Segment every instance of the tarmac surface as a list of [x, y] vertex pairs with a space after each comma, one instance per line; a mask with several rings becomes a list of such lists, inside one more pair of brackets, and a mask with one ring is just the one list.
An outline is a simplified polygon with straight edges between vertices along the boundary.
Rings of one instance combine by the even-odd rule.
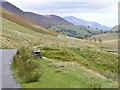
[[0, 82], [0, 85], [2, 85], [2, 88], [20, 88], [20, 85], [16, 82], [15, 78], [11, 69], [11, 65], [13, 57], [16, 53], [18, 51], [15, 49], [9, 49], [5, 50], [0, 50], [0, 56], [2, 56], [2, 58], [0, 58], [1, 59], [3, 60], [1, 60], [0, 61], [2, 61], [2, 67], [0, 69], [1, 71], [2, 69], [2, 72], [0, 71], [0, 75], [2, 75], [2, 82]]

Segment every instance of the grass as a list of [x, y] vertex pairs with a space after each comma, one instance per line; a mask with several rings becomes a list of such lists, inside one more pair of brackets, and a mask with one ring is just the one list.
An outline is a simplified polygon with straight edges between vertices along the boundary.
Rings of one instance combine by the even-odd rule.
[[[83, 39], [84, 40], [79, 39], [71, 38], [73, 37], [68, 37], [64, 36], [62, 39], [58, 36], [54, 36], [46, 34], [39, 33], [35, 31], [28, 28], [27, 28], [15, 23], [3, 18], [1, 18], [2, 22], [2, 34], [0, 34], [1, 40], [0, 44], [1, 44], [0, 48], [19, 48], [23, 46], [30, 47], [38, 46], [43, 45], [49, 45], [47, 46], [54, 45], [65, 46], [72, 47], [89, 48], [97, 50], [101, 50], [100, 46], [101, 47], [106, 47], [105, 51], [111, 51], [118, 52], [118, 46], [116, 45], [119, 45], [115, 42], [109, 43], [111, 42], [104, 42], [104, 39], [102, 43], [96, 42], [91, 41]], [[114, 39], [117, 40], [117, 39], [118, 38]]]
[[72, 62], [70, 61], [75, 61], [82, 65], [83, 65], [88, 68], [101, 74], [108, 78], [110, 78], [115, 81], [117, 81], [117, 76], [118, 64], [117, 66], [118, 60], [118, 56], [116, 55], [100, 52], [98, 52], [91, 50], [83, 49], [75, 48], [59, 47], [60, 48], [56, 47], [44, 47], [42, 48], [43, 54], [43, 56], [53, 59], [58, 60], [67, 61]]
[[32, 47], [39, 45], [47, 44], [51, 44], [54, 43], [59, 42], [59, 38], [57, 38], [54, 36], [53, 36], [46, 34], [39, 33], [35, 31], [28, 28], [22, 26], [18, 24], [12, 22], [6, 19], [2, 18], [1, 17], [2, 21], [2, 34], [0, 36], [2, 37], [2, 41], [1, 43], [2, 47], [0, 47], [1, 48], [7, 48], [5, 47], [10, 48], [19, 48], [23, 46], [27, 46]]
[[51, 26], [49, 29], [57, 31], [63, 30], [67, 31], [70, 30], [75, 31], [78, 36], [81, 35], [87, 35], [96, 34], [100, 34], [101, 32], [101, 31], [90, 27], [90, 28], [82, 26], [66, 25], [53, 25], [55, 26]]
[[[95, 74], [94, 71], [92, 72], [90, 72], [86, 69], [90, 66], [91, 68], [89, 69], [93, 70], [93, 68], [93, 67], [97, 69], [98, 69], [98, 73], [100, 73], [99, 69], [102, 70], [104, 70], [101, 64], [96, 66], [97, 62], [95, 60], [93, 55], [92, 54], [95, 52], [91, 51], [93, 53], [89, 53], [89, 51], [84, 50], [83, 49], [81, 54], [79, 54], [78, 50], [80, 50], [80, 49], [64, 47], [60, 47], [42, 46], [41, 48], [43, 55], [44, 56], [52, 59], [48, 60], [50, 59], [35, 59], [32, 55], [30, 49], [26, 48], [23, 48], [16, 53], [18, 54], [14, 57], [14, 61], [12, 65], [13, 67], [14, 73], [17, 79], [17, 80], [23, 88], [117, 88], [117, 83], [114, 81], [108, 78], [104, 78], [99, 75]], [[37, 80], [31, 77], [35, 74], [30, 72], [34, 72], [38, 74], [40, 73], [40, 78], [37, 78]], [[104, 64], [108, 65], [108, 63], [111, 62], [114, 64], [115, 60], [114, 56], [111, 56], [113, 60], [114, 61], [109, 60], [109, 61], [110, 62]], [[111, 71], [111, 67], [108, 67], [107, 70]], [[105, 55], [101, 58], [109, 58]], [[90, 57], [91, 55], [92, 57], [93, 61], [91, 61]], [[30, 64], [26, 62], [31, 61], [31, 64]], [[87, 68], [85, 69], [84, 67], [83, 69], [83, 65]], [[88, 62], [87, 58], [89, 58], [90, 59]], [[102, 59], [100, 63], [104, 61]], [[113, 68], [113, 70], [116, 70], [116, 68]], [[100, 56], [99, 57], [102, 55], [99, 53]], [[87, 55], [86, 56], [86, 57], [83, 56]], [[59, 55], [59, 59], [58, 57]], [[69, 56], [69, 60], [68, 58]], [[94, 61], [94, 65], [93, 63]], [[86, 61], [87, 59], [87, 62]], [[82, 62], [84, 63], [81, 63]], [[87, 64], [87, 67], [86, 65]], [[31, 78], [33, 79], [30, 79]]]
[[[26, 58], [30, 58], [31, 63], [30, 65], [33, 63], [36, 67], [36, 63], [40, 65], [40, 67], [37, 73], [42, 73], [40, 76], [39, 80], [36, 81], [38, 82], [33, 82], [28, 78], [31, 83], [26, 83], [26, 81], [23, 76], [22, 78], [19, 74], [17, 69], [13, 68], [16, 77], [21, 86], [25, 88], [93, 88], [112, 88], [117, 87], [117, 85], [115, 81], [117, 81], [117, 62], [118, 60], [117, 55], [111, 54], [110, 53], [112, 52], [105, 53], [104, 51], [108, 50], [113, 52], [117, 52], [117, 38], [111, 37], [109, 39], [109, 35], [107, 36], [108, 38], [105, 43], [103, 39], [102, 43], [90, 41], [88, 40], [82, 40], [64, 36], [62, 40], [60, 37], [39, 33], [35, 31], [30, 28], [25, 27], [13, 22], [3, 18], [1, 18], [2, 20], [2, 34], [0, 34], [0, 39], [2, 36], [2, 42], [0, 42], [1, 47], [0, 48], [18, 48], [18, 49], [23, 46], [31, 48], [36, 46], [40, 46], [40, 48], [42, 51], [43, 56], [44, 56], [53, 60], [46, 60], [40, 59], [34, 60], [30, 53], [31, 52], [27, 53], [23, 52], [23, 60]], [[98, 73], [108, 78], [103, 78], [93, 73], [87, 71], [82, 68], [83, 66], [86, 68]], [[80, 27], [68, 27], [68, 28], [64, 26], [65, 28], [70, 29], [76, 29], [76, 30]], [[23, 65], [27, 66], [27, 61], [24, 65], [23, 61], [22, 63], [20, 67]], [[31, 77], [33, 74], [28, 73], [30, 74], [28, 76], [26, 75], [26, 77]], [[103, 52], [100, 51], [102, 49], [99, 47], [104, 47]], [[85, 33], [85, 32], [81, 30], [82, 31], [78, 33]], [[109, 40], [111, 39], [114, 38], [114, 40], [113, 41]], [[29, 68], [25, 70], [29, 72]], [[28, 57], [26, 57], [27, 55], [29, 53]], [[27, 67], [22, 67], [25, 68]]]
[[[106, 51], [109, 51], [109, 49], [112, 49], [112, 50], [110, 50], [110, 51], [118, 52], [118, 40], [120, 40], [118, 39], [118, 33], [106, 33], [106, 34], [100, 34], [100, 35], [96, 35], [92, 37], [87, 39], [93, 39], [93, 38], [96, 38], [98, 40], [100, 37], [102, 41], [102, 44], [105, 44], [105, 47], [108, 47], [109, 49], [106, 49]], [[111, 48], [109, 48], [110, 46]], [[106, 46], [106, 45], [108, 45]], [[103, 46], [103, 45], [102, 46]]]
[[17, 72], [19, 77], [20, 77], [22, 81], [26, 83], [35, 82], [39, 80], [40, 74], [40, 65], [38, 61], [34, 58], [31, 52], [33, 52], [28, 48], [22, 47], [22, 48], [18, 50], [15, 56], [14, 56], [12, 65], [15, 72]]
[[[115, 88], [118, 86], [115, 83], [108, 79], [103, 79], [100, 77], [92, 75], [92, 74], [85, 71], [81, 69], [80, 68], [79, 66], [75, 66], [70, 63], [70, 62], [66, 64], [66, 62], [61, 62], [57, 61], [59, 62], [54, 61], [40, 60], [40, 63], [42, 63], [42, 71], [40, 72], [44, 72], [43, 73], [39, 81], [37, 82], [27, 84], [29, 83], [21, 83], [22, 87], [27, 88], [109, 88], [107, 87], [111, 88]], [[62, 63], [62, 66], [58, 65]]]
[[106, 33], [104, 34], [96, 35], [90, 38], [96, 37], [94, 38], [99, 39], [99, 36], [103, 41], [116, 40], [118, 39], [118, 33]]

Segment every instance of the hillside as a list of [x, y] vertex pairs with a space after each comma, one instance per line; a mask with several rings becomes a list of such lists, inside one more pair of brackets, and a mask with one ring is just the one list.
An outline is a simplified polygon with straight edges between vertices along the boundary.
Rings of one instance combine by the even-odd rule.
[[56, 32], [62, 33], [69, 36], [73, 37], [77, 37], [79, 38], [86, 37], [84, 38], [89, 37], [93, 35], [100, 34], [101, 34], [101, 31], [98, 29], [93, 28], [89, 27], [82, 26], [68, 25], [52, 25], [54, 26], [49, 26], [49, 28], [47, 28]]
[[64, 19], [77, 26], [89, 26], [93, 28], [97, 28], [104, 31], [109, 30], [112, 28], [102, 25], [99, 24], [99, 23], [87, 21], [85, 20], [79, 19], [75, 17], [71, 16], [66, 16], [68, 17], [64, 17]]
[[[3, 47], [0, 48], [7, 48], [5, 47], [11, 48], [15, 48], [19, 47], [23, 45], [32, 47], [33, 46], [41, 44], [47, 44], [45, 45], [49, 44], [52, 45], [50, 44], [55, 44], [63, 46], [65, 45], [66, 47], [66, 45], [70, 47], [72, 46], [73, 47], [77, 47], [86, 48], [90, 47], [94, 49], [101, 49], [98, 47], [100, 47], [102, 43], [102, 47], [103, 46], [113, 50], [117, 50], [117, 43], [104, 43], [104, 40], [101, 44], [97, 42], [91, 42], [87, 40], [83, 40], [77, 39], [71, 37], [71, 38], [66, 36], [62, 36], [58, 35], [59, 36], [53, 36], [45, 34], [39, 33], [34, 30], [32, 30], [28, 28], [24, 27], [20, 25], [10, 21], [6, 19], [2, 18], [2, 28], [3, 34], [2, 34]], [[111, 44], [112, 46], [114, 48], [111, 48]], [[102, 34], [105, 36], [107, 35]], [[100, 35], [95, 35], [98, 36]], [[111, 36], [110, 38], [112, 38]], [[115, 36], [116, 38], [116, 35]], [[108, 38], [109, 40], [109, 37]]]
[[32, 22], [30, 22], [27, 20], [18, 15], [17, 15], [14, 13], [10, 12], [3, 8], [2, 9], [2, 14], [3, 18], [7, 19], [18, 24], [31, 29], [41, 33], [44, 33], [53, 35], [57, 35], [55, 32], [49, 31], [37, 25]]
[[22, 15], [25, 13], [17, 7], [6, 1], [5, 1], [3, 2], [2, 3], [2, 7], [10, 12], [14, 13], [21, 16]]
[[41, 15], [31, 12], [25, 12], [20, 9], [14, 5], [10, 4], [12, 3], [6, 2], [2, 2], [2, 7], [4, 8], [10, 12], [14, 13], [20, 16], [24, 19], [30, 20], [29, 21], [34, 23], [38, 25], [46, 28], [51, 25], [57, 24], [61, 24], [70, 25], [72, 24], [62, 18], [58, 16], [54, 15], [50, 15], [46, 16], [47, 15]]
[[2, 2], [3, 4], [3, 17], [14, 22], [26, 27], [37, 31], [41, 33], [47, 33], [52, 35], [56, 35], [58, 34], [53, 32], [57, 32], [62, 33], [64, 34], [72, 37], [76, 37], [80, 38], [87, 37], [94, 35], [99, 34], [101, 33], [101, 29], [100, 31], [99, 29], [86, 26], [76, 26], [72, 24], [66, 20], [58, 16], [54, 15], [41, 15], [31, 12], [25, 12], [13, 5], [8, 2]]
[[57, 36], [53, 36], [46, 33], [43, 34], [43, 33], [36, 32], [35, 30], [28, 28], [25, 27], [20, 25], [21, 24], [17, 24], [6, 19], [0, 17], [2, 21], [2, 28], [1, 26], [2, 30], [2, 35], [0, 35], [1, 38], [2, 36], [1, 40], [2, 39], [1, 45], [2, 45], [0, 48], [20, 48], [21, 46], [25, 46], [29, 47], [27, 46], [31, 47], [35, 46], [39, 44], [39, 45], [44, 44], [51, 44], [55, 42], [57, 42], [60, 40], [55, 37]]
[[116, 40], [118, 39], [118, 33], [106, 33], [104, 34], [96, 35], [90, 38], [93, 38], [94, 37], [98, 39], [99, 37], [103, 39], [103, 41], [107, 41]]
[[[62, 38], [55, 36], [53, 36], [46, 34], [39, 33], [35, 31], [10, 21], [3, 18], [1, 18], [2, 20], [2, 35], [0, 35], [1, 38], [2, 36], [2, 47], [0, 47], [1, 48], [19, 48], [23, 46], [26, 47], [32, 48], [36, 46], [39, 46], [42, 51], [42, 54], [46, 57], [47, 57], [54, 60], [53, 61], [43, 60], [37, 61], [41, 62], [42, 67], [42, 71], [40, 72], [46, 72], [41, 76], [42, 82], [41, 80], [37, 82], [29, 83], [21, 83], [22, 87], [32, 88], [34, 87], [38, 88], [43, 87], [54, 87], [54, 85], [57, 87], [105, 87], [117, 87], [117, 84], [109, 79], [108, 71], [115, 70], [114, 68], [118, 67], [115, 65], [112, 67], [111, 65], [116, 63], [117, 62], [116, 55], [115, 55], [108, 53], [105, 54], [101, 52], [95, 52], [94, 49], [100, 49], [99, 46], [104, 46], [112, 50], [111, 45], [109, 48], [109, 43], [104, 43], [92, 42], [85, 40], [81, 40], [73, 38], [63, 36]], [[117, 77], [115, 73], [113, 72], [111, 76], [109, 77], [113, 79], [113, 81]], [[108, 67], [104, 66], [102, 60], [101, 62], [102, 59]], [[63, 83], [62, 81], [64, 77], [66, 81]], [[72, 78], [73, 80], [68, 85], [68, 83]], [[51, 81], [55, 82], [57, 83], [49, 83], [50, 82]], [[99, 62], [96, 58], [100, 59], [101, 60]], [[113, 57], [108, 59], [105, 59], [109, 57]], [[106, 69], [101, 69], [101, 67], [105, 68]], [[82, 85], [81, 82], [85, 82]], [[105, 73], [106, 77], [103, 76]], [[89, 82], [93, 82], [92, 84]], [[75, 85], [72, 84], [75, 83]], [[96, 67], [97, 64], [97, 69]]]
[[55, 15], [40, 15], [30, 12], [25, 12], [24, 16], [22, 16], [33, 22], [46, 28], [50, 27], [48, 26], [57, 25], [55, 24], [59, 25], [63, 24], [64, 25], [72, 25], [72, 24], [60, 17]]
[[[0, 48], [18, 48], [22, 46], [27, 46], [31, 47], [39, 45], [58, 45], [63, 46], [74, 47], [85, 48], [89, 48], [98, 50], [99, 49], [100, 51], [100, 47], [106, 47], [108, 52], [108, 48], [110, 51], [114, 51], [117, 52], [118, 50], [117, 51], [118, 45], [117, 38], [115, 33], [111, 36], [109, 38], [109, 34], [107, 38], [113, 40], [112, 44], [110, 41], [104, 42], [104, 39], [106, 39], [106, 36], [108, 35], [101, 34], [100, 36], [101, 36], [103, 41], [101, 44], [99, 42], [95, 42], [83, 39], [84, 40], [82, 40], [75, 38], [69, 37], [62, 35], [64, 36], [59, 35], [57, 36], [53, 36], [46, 34], [39, 33], [35, 31], [28, 28], [27, 28], [15, 23], [3, 18], [1, 18], [2, 20], [2, 32], [3, 32], [1, 36], [0, 37], [2, 37], [2, 43], [1, 41], [2, 45]], [[100, 37], [98, 36], [100, 35], [96, 35], [96, 37]], [[103, 39], [103, 36], [105, 37]], [[114, 40], [115, 37], [115, 42]], [[101, 35], [102, 35], [103, 35], [102, 37]], [[106, 52], [106, 49], [105, 50]]]
[[[118, 37], [118, 33], [106, 33], [104, 34], [96, 35], [89, 38], [87, 39], [92, 39], [93, 42], [95, 38], [96, 39], [98, 43], [99, 41], [97, 40], [101, 39], [102, 41], [102, 43], [106, 44], [110, 47], [112, 47], [110, 48], [114, 50], [111, 50], [107, 48], [105, 48], [109, 50], [108, 51], [118, 52], [118, 39], [119, 41]], [[107, 46], [102, 46], [105, 47]]]
[[[24, 12], [15, 6], [7, 2], [6, 2], [1, 10], [2, 10], [2, 17], [0, 17], [0, 23], [2, 23], [0, 31], [1, 31], [0, 36], [1, 41], [0, 46], [1, 49], [17, 49], [17, 54], [13, 57], [13, 61], [11, 65], [13, 71], [12, 76], [15, 76], [15, 78], [22, 88], [89, 88], [94, 89], [109, 88], [113, 88], [113, 89], [118, 87], [118, 50], [118, 33], [107, 33], [101, 34], [101, 30], [95, 28], [83, 26], [77, 26], [73, 25], [60, 17], [55, 15], [40, 15], [30, 12]], [[38, 58], [31, 52], [36, 48], [41, 51], [42, 58]], [[89, 35], [92, 37], [85, 39], [79, 39], [73, 37], [80, 36], [84, 36]], [[99, 37], [103, 41], [99, 42]], [[93, 40], [95, 37], [96, 41]]]

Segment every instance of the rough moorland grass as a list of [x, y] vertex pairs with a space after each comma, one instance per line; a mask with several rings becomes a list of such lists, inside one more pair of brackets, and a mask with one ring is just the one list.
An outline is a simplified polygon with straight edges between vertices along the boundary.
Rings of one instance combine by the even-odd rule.
[[21, 79], [22, 81], [27, 83], [31, 82], [35, 82], [39, 80], [40, 74], [40, 65], [36, 59], [35, 61], [35, 59], [31, 53], [32, 53], [30, 49], [28, 48], [26, 48], [22, 47], [21, 49], [17, 51], [17, 53], [14, 57], [13, 62], [13, 66], [12, 64], [14, 71], [16, 71], [18, 75]]
[[[66, 37], [64, 36], [63, 38], [55, 36], [53, 36], [46, 34], [39, 33], [35, 31], [24, 27], [20, 25], [3, 18], [1, 18], [2, 20], [2, 34], [0, 34], [0, 36], [1, 40], [0, 45], [1, 43], [0, 48], [19, 48], [23, 46], [31, 47], [43, 45], [50, 45], [54, 44], [55, 45], [64, 46], [77, 47], [86, 48], [91, 47], [91, 49], [101, 49], [98, 47], [105, 47], [111, 51], [118, 51], [118, 44], [115, 42], [104, 42], [104, 39], [102, 43], [96, 42], [90, 42], [90, 40], [82, 40], [70, 37]], [[112, 38], [108, 39], [111, 40], [111, 39]], [[117, 39], [118, 38], [114, 39], [117, 40]], [[116, 36], [115, 34], [114, 36]], [[108, 36], [109, 38], [109, 35]]]
[[[49, 51], [53, 55], [49, 56], [52, 58], [53, 56], [54, 58], [53, 51], [57, 58], [59, 54], [60, 55], [61, 55], [58, 59], [49, 60], [37, 59], [37, 60], [32, 56], [31, 51], [29, 48], [23, 48], [19, 50], [18, 50], [17, 54], [14, 58], [13, 63], [13, 67], [15, 75], [16, 76], [18, 81], [23, 88], [108, 88], [106, 87], [112, 88], [116, 88], [117, 86], [117, 84], [111, 80], [109, 79], [105, 79], [92, 73], [86, 71], [81, 68], [81, 64], [80, 66], [77, 62], [72, 62], [78, 59], [75, 57], [79, 55], [75, 54], [77, 53], [71, 52], [75, 50], [72, 48], [54, 47], [44, 47], [41, 49], [43, 52], [43, 56], [45, 56], [47, 57]], [[62, 57], [64, 60], [60, 61], [60, 57]], [[56, 56], [56, 52], [57, 50], [58, 54]], [[65, 58], [67, 57], [67, 61], [64, 61], [66, 60]], [[47, 52], [47, 55], [45, 55], [46, 53], [44, 52]], [[80, 58], [83, 59], [85, 58]], [[69, 56], [69, 60], [68, 58]], [[71, 59], [72, 57], [72, 61]], [[60, 51], [60, 54], [59, 53]], [[36, 81], [38, 82], [35, 82]], [[29, 82], [31, 83], [28, 83]]]
[[41, 72], [43, 72], [43, 73], [40, 80], [38, 82], [30, 83], [22, 83], [22, 87], [25, 88], [96, 88], [96, 89], [90, 89], [93, 90], [97, 90], [98, 87], [99, 88], [116, 88], [117, 86], [114, 82], [108, 79], [105, 79], [90, 73], [83, 70], [82, 70], [80, 65], [78, 63], [77, 65], [72, 62], [54, 61], [56, 60], [51, 61], [47, 60], [40, 60], [40, 62], [42, 66]]
[[75, 48], [59, 47], [42, 47], [43, 55], [44, 56], [51, 59], [66, 61], [76, 61], [80, 64], [85, 66], [86, 67], [103, 75], [108, 78], [113, 79], [111, 80], [117, 81], [118, 75], [117, 77], [118, 71], [118, 56], [116, 55], [100, 52], [95, 52], [97, 51], [83, 49]]

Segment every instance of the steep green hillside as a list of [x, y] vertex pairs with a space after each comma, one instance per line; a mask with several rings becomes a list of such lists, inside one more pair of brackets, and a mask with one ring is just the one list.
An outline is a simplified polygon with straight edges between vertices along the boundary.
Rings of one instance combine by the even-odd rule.
[[63, 33], [69, 36], [78, 37], [83, 36], [87, 37], [93, 35], [99, 34], [102, 32], [99, 30], [94, 28], [82, 26], [66, 25], [61, 24], [63, 25], [56, 25], [58, 24], [51, 26], [48, 27], [48, 29], [58, 32]]
[[[71, 37], [72, 38], [63, 35], [53, 36], [46, 34], [39, 33], [35, 31], [28, 28], [26, 28], [22, 26], [12, 22], [3, 18], [1, 18], [2, 20], [2, 29], [1, 29], [3, 32], [0, 36], [2, 39], [1, 45], [3, 45], [0, 48], [17, 48], [21, 46], [27, 46], [34, 47], [32, 46], [42, 45], [47, 44], [45, 45], [50, 45], [54, 44], [62, 46], [75, 47], [84, 48], [97, 49], [101, 50], [100, 46], [101, 47], [105, 47], [110, 50], [114, 50], [117, 51], [117, 42], [112, 43], [108, 42], [104, 42], [104, 39], [102, 43], [91, 41], [89, 39], [87, 40], [76, 39]], [[117, 41], [117, 38], [116, 39]]]
[[3, 18], [1, 18], [2, 22], [2, 28], [1, 26], [2, 34], [0, 36], [2, 37], [2, 41], [1, 43], [3, 44], [0, 44], [4, 47], [0, 47], [1, 48], [17, 48], [23, 46], [30, 46], [30, 47], [40, 44], [38, 45], [45, 44], [50, 44], [52, 42], [56, 42], [58, 41], [56, 37], [56, 40], [54, 40], [55, 38], [55, 36], [52, 36], [47, 34], [43, 34], [35, 31], [36, 30], [32, 30], [28, 28], [27, 28], [15, 23], [10, 21]]
[[47, 31], [49, 30], [43, 28], [40, 26], [29, 21], [22, 17], [17, 15], [17, 14], [10, 12], [3, 8], [1, 9], [2, 11], [1, 10], [2, 14], [2, 17], [16, 23], [20, 25], [28, 28], [36, 31], [42, 33], [53, 35], [57, 35], [57, 33], [51, 31]]

